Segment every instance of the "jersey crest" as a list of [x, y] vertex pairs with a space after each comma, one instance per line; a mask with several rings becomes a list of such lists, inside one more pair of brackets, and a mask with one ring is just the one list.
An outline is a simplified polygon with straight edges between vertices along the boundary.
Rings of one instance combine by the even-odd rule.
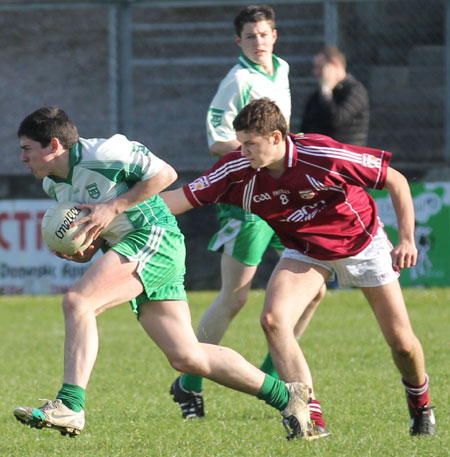
[[94, 184], [89, 184], [89, 185], [85, 187], [90, 197], [94, 199], [98, 199], [100, 196], [100, 192], [96, 183], [92, 183]]
[[371, 168], [380, 168], [382, 163], [381, 159], [374, 156], [375, 155], [367, 154], [363, 154], [362, 157], [362, 161], [364, 166]]
[[301, 190], [303, 191], [298, 191], [301, 198], [304, 199], [311, 199], [315, 197], [316, 193], [312, 190]]
[[211, 125], [215, 128], [219, 127], [221, 125], [223, 116], [224, 114], [224, 110], [217, 109], [213, 108], [212, 107], [209, 111], [210, 115], [210, 119]]
[[210, 186], [210, 184], [209, 180], [207, 176], [202, 176], [198, 178], [193, 182], [188, 185], [192, 192], [193, 192], [201, 190]]

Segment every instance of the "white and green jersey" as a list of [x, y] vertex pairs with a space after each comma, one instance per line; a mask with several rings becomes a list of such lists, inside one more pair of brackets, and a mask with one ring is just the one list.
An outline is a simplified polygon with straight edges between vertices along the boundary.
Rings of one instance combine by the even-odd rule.
[[[207, 138], [209, 146], [218, 141], [223, 142], [231, 141], [236, 139], [236, 134], [233, 125], [233, 121], [241, 109], [253, 100], [266, 97], [272, 100], [279, 106], [289, 125], [291, 113], [291, 96], [289, 82], [289, 66], [287, 62], [273, 55], [274, 76], [270, 76], [261, 70], [260, 66], [248, 59], [245, 55], [241, 54], [237, 64], [233, 67], [222, 81], [210, 105], [207, 115]], [[261, 219], [260, 218], [235, 206], [221, 203], [216, 205], [219, 218], [232, 218], [249, 222]]]
[[289, 66], [287, 62], [273, 55], [274, 75], [270, 76], [261, 70], [260, 66], [249, 60], [245, 55], [241, 54], [237, 63], [229, 72], [220, 84], [218, 90], [211, 103], [207, 115], [207, 137], [209, 146], [218, 141], [225, 142], [235, 140], [236, 136], [233, 126], [233, 121], [240, 110], [252, 101], [263, 97], [267, 97], [277, 103], [289, 124], [291, 113], [291, 96], [288, 76], [289, 72]]
[[[165, 162], [157, 157], [145, 146], [138, 142], [128, 140], [125, 136], [117, 134], [108, 139], [81, 139], [70, 149], [70, 172], [66, 180], [51, 176], [44, 178], [43, 185], [44, 191], [51, 197], [59, 202], [68, 201], [79, 203], [100, 203], [108, 201], [128, 191], [135, 183], [149, 179], [156, 175], [163, 167]], [[110, 246], [114, 245], [127, 234], [141, 227], [148, 227], [154, 225], [174, 228], [178, 230], [176, 220], [160, 197], [157, 195], [128, 209], [117, 216], [101, 234]]]

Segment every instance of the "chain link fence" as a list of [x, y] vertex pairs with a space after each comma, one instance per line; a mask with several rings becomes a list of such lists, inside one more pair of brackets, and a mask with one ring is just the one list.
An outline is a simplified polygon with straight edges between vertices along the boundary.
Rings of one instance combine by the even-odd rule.
[[369, 145], [393, 151], [393, 162], [420, 178], [425, 170], [445, 160], [444, 130], [446, 85], [445, 74], [445, 2], [433, 1], [408, 0], [404, 1], [360, 2], [344, 2], [339, 7], [339, 46], [346, 50], [351, 69], [367, 86], [371, 101], [371, 119], [369, 137]]
[[[235, 15], [248, 2], [236, 1], [154, 1], [28, 2], [0, 3], [0, 56], [4, 63], [0, 85], [5, 109], [0, 129], [4, 161], [0, 174], [22, 173], [15, 134], [19, 122], [28, 112], [42, 105], [59, 105], [68, 111], [78, 125], [82, 136], [107, 136], [119, 130], [143, 142], [181, 171], [202, 171], [213, 162], [206, 148], [205, 125], [206, 110], [219, 82], [237, 59], [238, 47], [234, 44], [232, 22]], [[447, 160], [445, 149], [447, 81], [445, 63], [445, 36], [446, 0], [418, 0], [290, 1], [271, 1], [277, 15], [278, 41], [274, 52], [290, 63], [293, 107], [292, 131], [298, 128], [304, 103], [315, 82], [311, 75], [311, 57], [325, 43], [335, 43], [347, 54], [349, 70], [367, 86], [371, 101], [370, 145], [393, 151], [396, 166], [412, 171], [419, 180], [430, 168], [439, 167]]]
[[18, 140], [16, 134], [20, 121], [33, 110], [45, 105], [57, 105], [68, 111], [78, 125], [82, 136], [100, 136], [109, 134], [110, 95], [109, 90], [110, 80], [108, 63], [110, 58], [109, 39], [108, 7], [104, 5], [74, 5], [58, 3], [50, 4], [36, 3], [18, 4], [19, 2], [10, 5], [0, 4], [0, 59], [2, 63], [0, 82], [0, 90], [3, 109], [2, 120], [0, 124], [0, 139], [2, 147], [2, 165], [0, 173], [4, 175], [26, 173], [20, 161]]

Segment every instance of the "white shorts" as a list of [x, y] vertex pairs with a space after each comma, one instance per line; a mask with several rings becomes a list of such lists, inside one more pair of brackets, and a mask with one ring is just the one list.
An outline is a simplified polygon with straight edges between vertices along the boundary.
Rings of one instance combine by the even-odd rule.
[[366, 248], [355, 256], [337, 260], [331, 261], [318, 260], [307, 256], [293, 249], [286, 248], [283, 252], [281, 258], [289, 258], [303, 262], [320, 266], [328, 270], [333, 275], [327, 280], [334, 280], [334, 276], [336, 275], [340, 287], [375, 287], [384, 285], [394, 281], [399, 277], [398, 273], [394, 271], [392, 264], [391, 252], [393, 248], [383, 228], [380, 225], [374, 238]]

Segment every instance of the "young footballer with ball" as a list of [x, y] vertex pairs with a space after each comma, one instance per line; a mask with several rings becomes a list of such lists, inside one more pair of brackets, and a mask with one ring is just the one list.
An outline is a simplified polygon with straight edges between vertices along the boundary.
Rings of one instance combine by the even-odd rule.
[[[414, 238], [414, 207], [408, 183], [404, 176], [389, 166], [391, 156], [390, 152], [340, 143], [326, 136], [315, 134], [298, 135], [289, 134], [285, 118], [277, 105], [267, 98], [253, 101], [243, 108], [233, 122], [241, 147], [219, 160], [213, 168], [188, 185], [161, 195], [173, 213], [178, 214], [197, 206], [221, 202], [233, 204], [258, 215], [272, 227], [286, 247], [269, 281], [261, 323], [269, 344], [270, 352], [280, 377], [288, 382], [299, 381], [311, 386], [311, 379], [306, 361], [295, 337], [294, 328], [307, 306], [331, 276], [335, 274], [341, 287], [360, 287], [370, 304], [402, 378], [411, 420], [410, 434], [415, 435], [434, 435], [435, 421], [429, 396], [429, 383], [422, 347], [411, 326], [398, 279], [400, 270], [415, 265], [418, 256]], [[376, 203], [363, 188], [389, 190], [398, 222], [400, 240], [394, 248], [390, 243], [377, 216]]]
[[98, 351], [97, 315], [129, 300], [143, 328], [161, 349], [175, 369], [208, 378], [228, 387], [256, 396], [281, 411], [284, 425], [289, 432], [288, 438], [298, 436], [309, 440], [315, 438], [309, 415], [309, 388], [300, 382], [286, 383], [263, 373], [231, 349], [198, 342], [193, 330], [184, 287], [185, 259], [184, 239], [173, 216], [158, 193], [175, 181], [177, 175], [172, 167], [157, 157], [146, 147], [121, 135], [115, 135], [108, 139], [84, 139], [79, 137], [76, 127], [63, 110], [45, 106], [28, 115], [21, 123], [18, 132], [21, 148], [21, 160], [37, 179], [43, 179], [44, 192], [59, 202], [76, 201], [80, 209], [88, 209], [91, 213], [71, 224], [75, 226], [85, 223], [82, 233], [87, 233], [91, 244], [88, 248], [73, 255], [59, 254], [62, 258], [77, 262], [88, 262], [100, 247], [106, 252], [92, 264], [84, 274], [63, 297], [62, 305], [65, 323], [64, 380], [56, 398], [37, 408], [20, 406], [14, 410], [15, 417], [22, 423], [39, 429], [48, 427], [73, 436], [80, 434], [85, 424], [85, 393]]

